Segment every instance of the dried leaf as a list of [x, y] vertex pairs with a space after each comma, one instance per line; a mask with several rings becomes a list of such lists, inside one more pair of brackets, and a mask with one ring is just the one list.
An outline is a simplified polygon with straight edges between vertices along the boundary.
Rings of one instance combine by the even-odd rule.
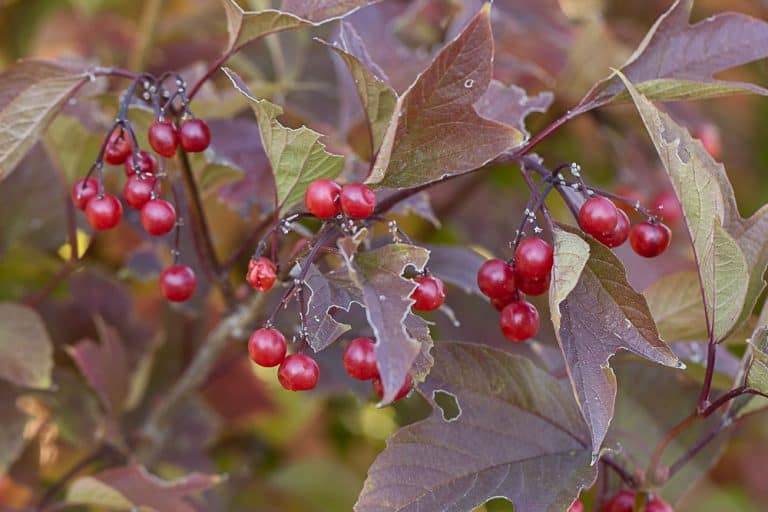
[[40, 315], [30, 307], [18, 304], [5, 302], [0, 304], [0, 366], [0, 377], [19, 386], [35, 388], [47, 388], [51, 386], [51, 373], [53, 366], [53, 345]]

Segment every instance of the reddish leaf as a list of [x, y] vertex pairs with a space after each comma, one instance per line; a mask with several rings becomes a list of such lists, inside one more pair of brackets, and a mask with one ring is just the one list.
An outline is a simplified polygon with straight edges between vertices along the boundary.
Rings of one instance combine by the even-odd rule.
[[523, 89], [514, 85], [506, 86], [500, 82], [492, 80], [486, 92], [475, 105], [478, 112], [481, 116], [498, 121], [516, 128], [528, 138], [529, 134], [525, 127], [525, 119], [530, 113], [537, 112], [542, 113], [546, 112], [555, 97], [551, 92], [543, 92], [534, 97], [529, 97]]
[[332, 18], [350, 14], [355, 10], [370, 4], [377, 2], [381, 0], [283, 0], [281, 10], [294, 14], [310, 21], [317, 22], [324, 21]]

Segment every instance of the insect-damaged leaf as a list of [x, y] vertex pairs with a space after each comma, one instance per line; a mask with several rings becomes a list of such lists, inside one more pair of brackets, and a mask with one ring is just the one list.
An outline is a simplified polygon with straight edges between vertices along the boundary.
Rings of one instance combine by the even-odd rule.
[[[494, 497], [504, 497], [514, 502], [515, 509], [530, 512], [560, 512], [567, 509], [582, 488], [589, 487], [596, 477], [597, 466], [590, 466], [589, 433], [573, 399], [555, 379], [533, 365], [530, 360], [478, 345], [441, 342], [435, 354], [435, 364], [427, 380], [419, 389], [433, 406], [432, 415], [425, 420], [403, 428], [387, 441], [387, 447], [369, 469], [368, 477], [355, 508], [357, 512], [440, 510], [446, 512], [461, 512], [473, 509]], [[458, 413], [447, 420], [435, 399], [436, 393], [455, 399]]]

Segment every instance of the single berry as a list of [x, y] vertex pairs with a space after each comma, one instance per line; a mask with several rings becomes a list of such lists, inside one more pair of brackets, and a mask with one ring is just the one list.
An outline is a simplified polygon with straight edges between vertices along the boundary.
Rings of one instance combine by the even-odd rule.
[[549, 274], [543, 279], [528, 279], [518, 275], [516, 279], [517, 286], [519, 291], [527, 295], [536, 296], [546, 293], [550, 289], [551, 278]]
[[287, 343], [285, 337], [280, 331], [270, 328], [263, 328], [255, 331], [249, 339], [248, 346], [249, 355], [252, 361], [257, 364], [264, 367], [273, 367], [282, 363], [285, 358], [287, 349]]
[[79, 179], [72, 185], [71, 194], [72, 200], [76, 208], [81, 210], [85, 210], [88, 202], [98, 194], [98, 182], [92, 178], [87, 179]]
[[612, 232], [618, 220], [618, 210], [612, 201], [604, 197], [593, 197], [586, 201], [582, 206], [579, 212], [579, 223], [583, 230], [593, 236], [598, 236]]
[[550, 244], [538, 237], [524, 239], [518, 246], [515, 252], [514, 258], [516, 277], [532, 280], [542, 280], [549, 276], [553, 265], [553, 250]]
[[179, 135], [180, 143], [183, 149], [188, 152], [200, 152], [205, 151], [209, 145], [211, 140], [210, 130], [206, 122], [201, 119], [189, 119], [182, 123], [179, 130]]
[[85, 211], [87, 219], [93, 228], [97, 230], [106, 230], [111, 229], [118, 225], [122, 217], [123, 211], [121, 203], [114, 195], [107, 194], [102, 197], [95, 197], [88, 201]]
[[117, 128], [110, 135], [104, 151], [104, 160], [108, 163], [114, 165], [120, 165], [124, 163], [132, 153], [132, 146], [127, 132], [121, 128]]
[[501, 301], [508, 301], [514, 297], [515, 289], [515, 276], [514, 269], [506, 262], [500, 259], [491, 259], [483, 263], [478, 272], [477, 277], [477, 283], [482, 293], [492, 299], [497, 299]]
[[645, 512], [675, 512], [671, 505], [666, 502], [658, 496], [654, 494], [648, 501], [646, 505]]
[[276, 267], [272, 261], [264, 257], [252, 258], [249, 263], [246, 276], [246, 280], [251, 287], [256, 290], [262, 292], [267, 292], [272, 288], [276, 280]]
[[630, 228], [630, 223], [628, 215], [622, 210], [618, 210], [618, 220], [612, 232], [594, 237], [598, 240], [598, 241], [610, 248], [614, 248], [620, 246], [625, 243], [629, 236]]
[[139, 173], [145, 176], [155, 174], [158, 166], [157, 159], [150, 153], [141, 149], [136, 157], [135, 163], [133, 153], [123, 164], [126, 177], [136, 176], [136, 171], [134, 167], [134, 162], [138, 167]]
[[345, 369], [350, 376], [359, 380], [369, 380], [379, 376], [376, 360], [375, 351], [375, 344], [373, 340], [369, 338], [358, 338], [351, 341], [344, 350], [343, 357], [343, 364]]
[[585, 508], [583, 504], [580, 500], [579, 501], [578, 499], [573, 502], [571, 506], [569, 507], [568, 512], [584, 512]]
[[194, 271], [187, 265], [177, 264], [165, 269], [161, 274], [159, 280], [161, 291], [168, 300], [174, 302], [184, 302], [193, 296], [196, 288], [196, 277]]
[[176, 223], [176, 213], [172, 204], [162, 199], [153, 199], [146, 203], [141, 210], [141, 224], [148, 233], [156, 236], [160, 236], [166, 234], [172, 230]]
[[722, 140], [718, 127], [710, 123], [705, 123], [696, 130], [695, 137], [699, 139], [707, 152], [716, 160], [720, 160], [722, 153]]
[[124, 186], [123, 192], [123, 196], [127, 204], [134, 209], [141, 210], [152, 198], [152, 194], [155, 188], [156, 180], [154, 177], [150, 176], [143, 179], [135, 175], [129, 177]]
[[308, 356], [301, 354], [293, 354], [286, 357], [280, 365], [278, 372], [278, 380], [284, 389], [292, 391], [303, 391], [313, 389], [317, 384], [319, 377], [319, 368], [315, 360]]
[[520, 342], [528, 340], [537, 334], [539, 327], [540, 318], [536, 307], [525, 301], [515, 301], [506, 306], [501, 312], [500, 321], [501, 330], [505, 337], [514, 342]]
[[341, 212], [340, 200], [341, 186], [333, 180], [325, 179], [319, 179], [312, 182], [308, 187], [305, 194], [305, 204], [308, 211], [314, 216], [323, 219], [333, 218]]
[[410, 297], [416, 301], [411, 308], [416, 311], [432, 311], [439, 308], [445, 302], [445, 287], [443, 282], [438, 278], [431, 276], [421, 276], [414, 279], [417, 284], [416, 290], [415, 288]]
[[355, 219], [363, 219], [367, 218], [374, 212], [376, 205], [376, 198], [375, 194], [367, 185], [360, 183], [350, 183], [343, 187], [340, 194], [340, 198], [341, 208], [348, 217]]
[[622, 490], [602, 506], [602, 512], [634, 512], [635, 497], [635, 493], [628, 490]]
[[630, 242], [633, 249], [638, 255], [649, 258], [655, 257], [661, 254], [666, 250], [670, 243], [671, 237], [671, 231], [665, 224], [657, 223], [644, 222], [634, 226], [630, 233]]
[[[393, 401], [398, 401], [407, 396], [411, 390], [413, 386], [413, 382], [411, 376], [407, 373], [404, 383], [398, 391]], [[383, 399], [384, 393], [383, 383], [379, 377], [375, 377], [372, 384], [374, 392], [380, 400]]]
[[673, 190], [668, 190], [657, 195], [652, 204], [652, 206], [667, 224], [674, 225], [678, 224], [683, 219], [683, 212], [679, 201]]
[[158, 154], [167, 158], [174, 156], [179, 142], [179, 138], [177, 130], [170, 120], [156, 120], [150, 125], [148, 133], [148, 139], [151, 146]]

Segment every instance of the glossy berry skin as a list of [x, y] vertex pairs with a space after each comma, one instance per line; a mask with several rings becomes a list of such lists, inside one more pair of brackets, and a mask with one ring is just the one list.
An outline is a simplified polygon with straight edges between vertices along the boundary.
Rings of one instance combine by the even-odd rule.
[[72, 201], [76, 208], [84, 211], [88, 202], [98, 194], [98, 182], [92, 178], [86, 179], [80, 179], [75, 182], [72, 187], [71, 192]]
[[315, 388], [319, 379], [319, 368], [315, 360], [308, 356], [301, 354], [293, 354], [286, 357], [280, 365], [278, 372], [278, 379], [283, 388], [290, 391], [305, 391]]
[[713, 124], [707, 123], [703, 125], [696, 131], [695, 135], [701, 142], [707, 152], [716, 160], [720, 160], [722, 153], [722, 141], [719, 129]]
[[248, 270], [246, 276], [246, 280], [253, 289], [262, 292], [267, 292], [272, 288], [276, 280], [276, 267], [272, 261], [264, 257], [252, 258], [249, 263]]
[[515, 252], [514, 258], [516, 275], [522, 279], [537, 280], [541, 280], [549, 276], [553, 265], [553, 250], [550, 244], [539, 238], [527, 238], [520, 243]]
[[[407, 396], [412, 389], [413, 385], [412, 377], [407, 373], [404, 383], [398, 391], [393, 401], [398, 401]], [[380, 400], [383, 399], [384, 393], [383, 383], [379, 377], [373, 378], [373, 384], [372, 384], [374, 392]]]
[[496, 298], [491, 298], [490, 301], [491, 305], [499, 312], [503, 310], [506, 306], [514, 300], [514, 296], [513, 298], [509, 300], [505, 300]]
[[416, 301], [411, 308], [415, 311], [432, 311], [439, 308], [445, 302], [445, 287], [443, 282], [438, 278], [431, 276], [421, 276], [414, 279], [417, 284], [416, 288], [412, 293], [410, 297]]
[[648, 258], [656, 257], [663, 253], [670, 244], [671, 236], [671, 230], [665, 225], [660, 223], [654, 224], [648, 222], [644, 222], [634, 226], [630, 233], [630, 242], [633, 249], [638, 255]]
[[132, 150], [132, 145], [129, 139], [129, 133], [126, 131], [119, 128], [111, 133], [104, 151], [104, 160], [108, 163], [114, 165], [122, 165], [128, 158], [131, 154]]
[[522, 342], [531, 338], [537, 334], [539, 327], [540, 320], [538, 310], [531, 304], [525, 301], [515, 301], [506, 306], [502, 311], [500, 317], [500, 324], [502, 332], [506, 338], [514, 342]]
[[665, 222], [671, 225], [677, 225], [683, 218], [683, 212], [679, 201], [674, 191], [668, 190], [657, 195], [652, 204], [652, 208], [657, 212]]
[[148, 138], [150, 145], [156, 153], [167, 158], [173, 157], [176, 153], [177, 147], [179, 143], [179, 138], [177, 130], [171, 121], [167, 120], [156, 120], [150, 125], [148, 133]]
[[[141, 150], [136, 158], [136, 163], [139, 169], [140, 174], [145, 175], [151, 175], [156, 173], [158, 164], [156, 158], [149, 152]], [[134, 168], [134, 159], [133, 155], [130, 155], [123, 164], [126, 177], [130, 177], [136, 175], [136, 172]]]
[[141, 210], [141, 221], [142, 225], [147, 232], [155, 236], [165, 235], [173, 229], [176, 223], [176, 213], [172, 204], [162, 199], [153, 199], [146, 203]]
[[123, 189], [123, 197], [128, 205], [135, 209], [140, 210], [151, 200], [156, 181], [154, 177], [149, 177], [142, 179], [133, 174], [126, 182]]
[[517, 286], [519, 291], [527, 295], [536, 296], [544, 294], [550, 289], [551, 278], [549, 273], [544, 279], [530, 279], [518, 276], [516, 280]]
[[569, 506], [568, 512], [584, 512], [585, 508], [583, 504], [580, 500], [576, 499], [573, 503], [570, 507]]
[[634, 492], [627, 490], [622, 490], [602, 506], [602, 512], [634, 512], [635, 495]]
[[194, 294], [196, 287], [196, 277], [194, 271], [188, 266], [180, 264], [176, 264], [164, 270], [160, 275], [159, 282], [162, 294], [170, 301], [175, 302], [183, 302], [191, 298]]
[[666, 502], [658, 496], [652, 496], [648, 501], [646, 505], [645, 512], [675, 512], [671, 505]]
[[257, 364], [264, 367], [273, 367], [282, 363], [286, 357], [287, 347], [287, 343], [285, 337], [280, 331], [270, 328], [263, 328], [255, 331], [249, 339], [248, 346], [249, 355], [252, 361]]
[[305, 204], [308, 211], [313, 215], [321, 219], [326, 219], [335, 217], [341, 212], [340, 195], [342, 189], [340, 185], [333, 180], [325, 179], [320, 179], [312, 182], [307, 189], [305, 196]]
[[610, 248], [614, 248], [620, 246], [625, 243], [629, 236], [630, 230], [630, 223], [628, 215], [621, 208], [618, 212], [618, 220], [612, 232], [606, 234], [595, 236], [598, 241]]
[[93, 228], [97, 230], [107, 230], [116, 227], [119, 223], [123, 214], [123, 209], [121, 203], [114, 195], [108, 194], [104, 194], [101, 198], [95, 197], [88, 201], [85, 211], [87, 219]]
[[343, 364], [345, 369], [350, 376], [359, 380], [369, 380], [378, 377], [379, 373], [376, 361], [375, 350], [375, 344], [373, 340], [369, 338], [358, 338], [351, 341], [344, 350], [343, 357]]
[[612, 201], [603, 197], [592, 197], [583, 204], [579, 212], [579, 223], [584, 231], [595, 237], [612, 232], [618, 220], [618, 210]]
[[366, 219], [374, 212], [376, 205], [376, 198], [375, 194], [367, 185], [360, 183], [350, 183], [343, 187], [340, 194], [340, 202], [342, 210], [347, 216], [353, 219]]
[[211, 139], [210, 131], [206, 122], [201, 119], [189, 119], [182, 123], [179, 130], [179, 137], [180, 143], [183, 149], [188, 152], [202, 152], [209, 147]]
[[497, 299], [500, 301], [510, 300], [514, 297], [515, 289], [515, 273], [513, 268], [507, 262], [500, 259], [491, 259], [483, 263], [478, 272], [477, 277], [477, 284], [483, 294], [492, 299]]

